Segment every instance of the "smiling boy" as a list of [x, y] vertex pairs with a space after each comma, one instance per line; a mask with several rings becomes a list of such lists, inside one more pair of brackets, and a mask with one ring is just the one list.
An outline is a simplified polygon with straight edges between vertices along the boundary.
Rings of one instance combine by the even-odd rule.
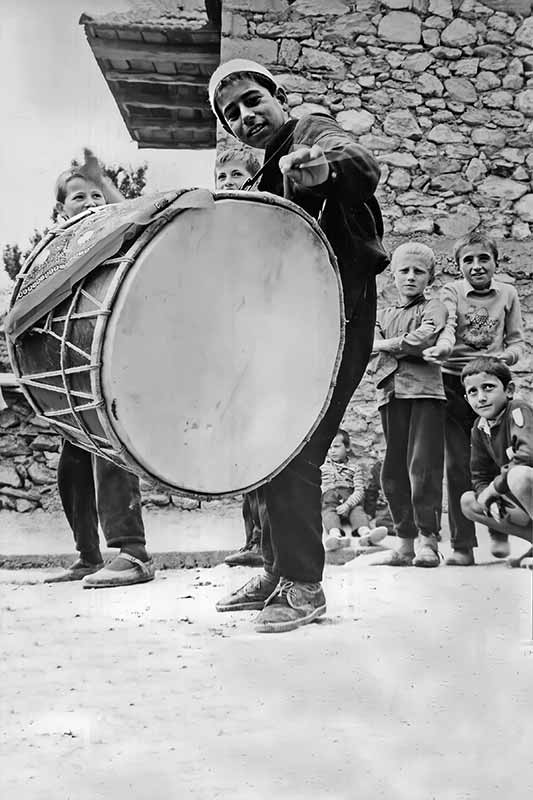
[[[469, 566], [474, 564], [473, 548], [477, 546], [474, 525], [461, 512], [461, 495], [471, 489], [470, 468], [470, 433], [476, 416], [465, 398], [461, 378], [461, 370], [471, 361], [482, 355], [498, 356], [505, 364], [514, 365], [520, 357], [523, 344], [523, 329], [518, 294], [513, 286], [493, 279], [498, 263], [498, 251], [494, 241], [482, 233], [475, 232], [457, 241], [454, 247], [454, 258], [464, 277], [446, 284], [441, 291], [441, 299], [449, 309], [452, 341], [441, 335], [436, 346], [425, 351], [425, 357], [443, 359], [442, 368], [447, 401], [445, 430], [448, 507], [452, 553], [445, 563], [452, 566]], [[494, 556], [502, 558], [509, 554], [507, 537], [493, 530], [491, 551]]]
[[472, 361], [463, 369], [462, 378], [466, 399], [477, 416], [471, 435], [471, 471], [473, 491], [467, 492], [461, 497], [461, 505], [464, 515], [473, 522], [479, 522], [502, 534], [513, 534], [531, 543], [532, 539], [533, 494], [533, 410], [529, 404], [514, 397], [515, 386], [509, 368], [500, 359], [481, 357]]
[[[264, 512], [262, 545], [264, 572], [216, 604], [219, 611], [259, 609], [255, 630], [262, 632], [283, 632], [310, 623], [325, 613], [326, 603], [321, 584], [324, 562], [322, 539], [320, 468], [347, 406], [364, 373], [371, 349], [376, 306], [375, 274], [383, 270], [388, 260], [381, 244], [383, 229], [380, 210], [374, 196], [380, 173], [377, 161], [328, 114], [309, 114], [298, 120], [290, 118], [285, 92], [270, 72], [260, 64], [242, 59], [235, 59], [220, 66], [210, 79], [209, 96], [212, 108], [225, 130], [245, 144], [266, 150], [259, 189], [291, 199], [314, 217], [318, 218], [337, 258], [343, 287], [346, 323], [344, 350], [332, 397], [319, 425], [299, 454], [273, 479], [258, 490]], [[305, 368], [302, 364], [301, 380], [305, 380]]]

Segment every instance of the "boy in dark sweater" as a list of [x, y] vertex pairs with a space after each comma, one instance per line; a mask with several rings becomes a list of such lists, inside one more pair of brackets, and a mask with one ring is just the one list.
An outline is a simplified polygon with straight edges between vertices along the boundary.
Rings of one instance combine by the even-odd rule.
[[264, 510], [262, 548], [265, 571], [216, 605], [219, 611], [260, 610], [255, 627], [260, 632], [283, 632], [310, 623], [326, 612], [326, 603], [321, 584], [324, 561], [322, 537], [320, 469], [346, 408], [364, 373], [371, 350], [376, 307], [375, 274], [383, 270], [388, 260], [381, 244], [383, 229], [380, 211], [374, 195], [379, 179], [379, 166], [373, 157], [328, 114], [310, 114], [298, 120], [290, 118], [285, 92], [270, 72], [260, 64], [242, 59], [235, 59], [221, 65], [210, 79], [209, 98], [214, 112], [225, 130], [245, 144], [266, 151], [258, 189], [287, 197], [318, 219], [337, 257], [344, 295], [346, 327], [343, 355], [333, 394], [321, 422], [301, 451], [276, 477], [259, 489], [261, 506]]
[[[490, 357], [481, 357], [470, 362], [463, 370], [461, 376], [466, 398], [473, 410], [478, 416], [474, 423], [471, 434], [471, 471], [473, 491], [463, 493], [461, 500], [462, 513], [469, 519], [487, 526], [491, 530], [520, 537], [531, 543], [533, 530], [533, 410], [527, 402], [514, 398], [515, 387], [508, 366], [499, 359]], [[524, 557], [533, 555], [530, 550], [519, 559], [513, 560], [512, 565], [517, 565]]]

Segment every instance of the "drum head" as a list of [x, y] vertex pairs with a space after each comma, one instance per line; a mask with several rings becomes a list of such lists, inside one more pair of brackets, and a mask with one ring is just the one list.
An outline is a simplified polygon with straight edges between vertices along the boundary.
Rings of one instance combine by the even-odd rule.
[[218, 198], [211, 209], [190, 209], [182, 212], [155, 235], [140, 254], [122, 284], [106, 333], [103, 352], [102, 389], [114, 431], [132, 458], [147, 473], [177, 490], [196, 495], [229, 495], [255, 487], [277, 473], [297, 453], [327, 407], [342, 350], [343, 329], [342, 292], [329, 247], [309, 219], [284, 200], [246, 195]]

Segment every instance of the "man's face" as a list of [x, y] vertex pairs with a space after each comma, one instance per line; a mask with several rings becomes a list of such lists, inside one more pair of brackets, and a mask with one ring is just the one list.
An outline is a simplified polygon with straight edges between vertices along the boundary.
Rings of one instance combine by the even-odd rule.
[[66, 217], [70, 218], [92, 207], [97, 206], [105, 205], [106, 201], [102, 191], [97, 185], [80, 177], [74, 177], [67, 181], [66, 190], [66, 196], [61, 211]]
[[500, 379], [493, 375], [483, 372], [475, 375], [465, 377], [464, 382], [465, 395], [468, 402], [477, 415], [488, 420], [496, 419], [507, 403], [513, 397], [514, 389], [514, 385], [511, 381], [505, 389]]
[[337, 462], [342, 462], [347, 460], [348, 456], [348, 452], [343, 440], [342, 436], [338, 435], [332, 441], [329, 449], [328, 454], [332, 461]]
[[215, 177], [217, 190], [236, 190], [240, 189], [245, 181], [251, 176], [241, 162], [237, 161], [229, 161], [216, 167], [216, 173]]
[[424, 258], [416, 254], [406, 253], [402, 253], [393, 257], [392, 265], [394, 281], [400, 297], [404, 298], [408, 300], [418, 296], [424, 292], [430, 281], [431, 275], [430, 270]]
[[465, 246], [459, 253], [459, 266], [465, 279], [469, 282], [474, 289], [486, 289], [490, 286], [492, 278], [496, 269], [496, 263], [493, 255], [489, 248], [480, 243]]
[[288, 116], [278, 99], [271, 94], [268, 89], [250, 79], [244, 78], [238, 80], [223, 88], [218, 92], [217, 101], [226, 121], [234, 135], [242, 142], [250, 146], [263, 150], [284, 124]]

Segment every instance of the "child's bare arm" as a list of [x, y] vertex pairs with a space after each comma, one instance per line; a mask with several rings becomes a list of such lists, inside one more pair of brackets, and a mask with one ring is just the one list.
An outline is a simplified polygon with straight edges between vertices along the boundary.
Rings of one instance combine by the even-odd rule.
[[522, 354], [524, 342], [523, 325], [519, 300], [518, 295], [515, 290], [509, 309], [506, 314], [505, 323], [505, 340], [504, 342], [505, 348], [500, 358], [510, 366], [516, 363], [520, 358]]
[[441, 291], [440, 298], [448, 311], [448, 315], [445, 326], [439, 335], [435, 344], [427, 348], [423, 352], [423, 356], [425, 360], [434, 363], [439, 363], [452, 353], [456, 338], [457, 314], [457, 300], [454, 291], [450, 288], [446, 286]]

